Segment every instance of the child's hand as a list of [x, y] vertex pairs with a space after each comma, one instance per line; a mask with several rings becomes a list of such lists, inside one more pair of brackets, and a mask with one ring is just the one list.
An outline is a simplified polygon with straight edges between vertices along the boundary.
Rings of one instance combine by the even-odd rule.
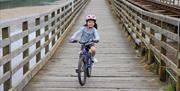
[[100, 41], [98, 40], [93, 40], [92, 42], [98, 43]]
[[70, 42], [71, 43], [77, 43], [79, 41], [71, 39]]

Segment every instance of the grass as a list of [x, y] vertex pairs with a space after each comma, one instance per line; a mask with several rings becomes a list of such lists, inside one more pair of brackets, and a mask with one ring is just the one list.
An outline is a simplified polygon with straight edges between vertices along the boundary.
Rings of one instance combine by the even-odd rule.
[[176, 87], [172, 84], [168, 84], [166, 87], [166, 91], [176, 91], [175, 88]]

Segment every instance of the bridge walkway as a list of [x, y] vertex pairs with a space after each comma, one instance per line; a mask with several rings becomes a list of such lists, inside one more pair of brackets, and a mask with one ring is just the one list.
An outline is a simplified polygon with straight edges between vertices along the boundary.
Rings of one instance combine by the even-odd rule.
[[[67, 37], [64, 42], [57, 50], [53, 57], [49, 61], [38, 73], [29, 83], [24, 89], [24, 91], [163, 91], [161, 84], [158, 80], [158, 76], [152, 73], [145, 70], [140, 58], [132, 47], [132, 46], [128, 41], [121, 30], [121, 26], [116, 23], [116, 21], [111, 14], [111, 11], [109, 10], [105, 0], [91, 0], [90, 2], [81, 15], [75, 24], [72, 28], [71, 33]], [[93, 67], [92, 77], [87, 79], [85, 86], [81, 87], [78, 82], [77, 75], [74, 70], [77, 68], [78, 58], [78, 53], [80, 48], [80, 44], [74, 44], [68, 43], [70, 36], [76, 31], [85, 23], [84, 17], [89, 14], [95, 14], [97, 17], [98, 29], [101, 38], [100, 43], [97, 44], [97, 53], [96, 57], [99, 62], [94, 64]]]

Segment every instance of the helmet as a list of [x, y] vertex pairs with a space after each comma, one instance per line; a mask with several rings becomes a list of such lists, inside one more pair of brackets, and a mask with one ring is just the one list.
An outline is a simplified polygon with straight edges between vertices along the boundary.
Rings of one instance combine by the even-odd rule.
[[86, 17], [86, 21], [91, 20], [97, 21], [96, 20], [96, 16], [94, 15], [87, 15]]

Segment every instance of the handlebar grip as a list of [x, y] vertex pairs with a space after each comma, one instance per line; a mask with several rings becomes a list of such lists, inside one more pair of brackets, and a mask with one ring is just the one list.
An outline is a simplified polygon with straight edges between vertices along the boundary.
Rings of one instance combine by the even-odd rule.
[[70, 43], [77, 43], [79, 41], [75, 40], [70, 40]]
[[93, 40], [92, 42], [98, 43], [100, 41], [98, 40]]

